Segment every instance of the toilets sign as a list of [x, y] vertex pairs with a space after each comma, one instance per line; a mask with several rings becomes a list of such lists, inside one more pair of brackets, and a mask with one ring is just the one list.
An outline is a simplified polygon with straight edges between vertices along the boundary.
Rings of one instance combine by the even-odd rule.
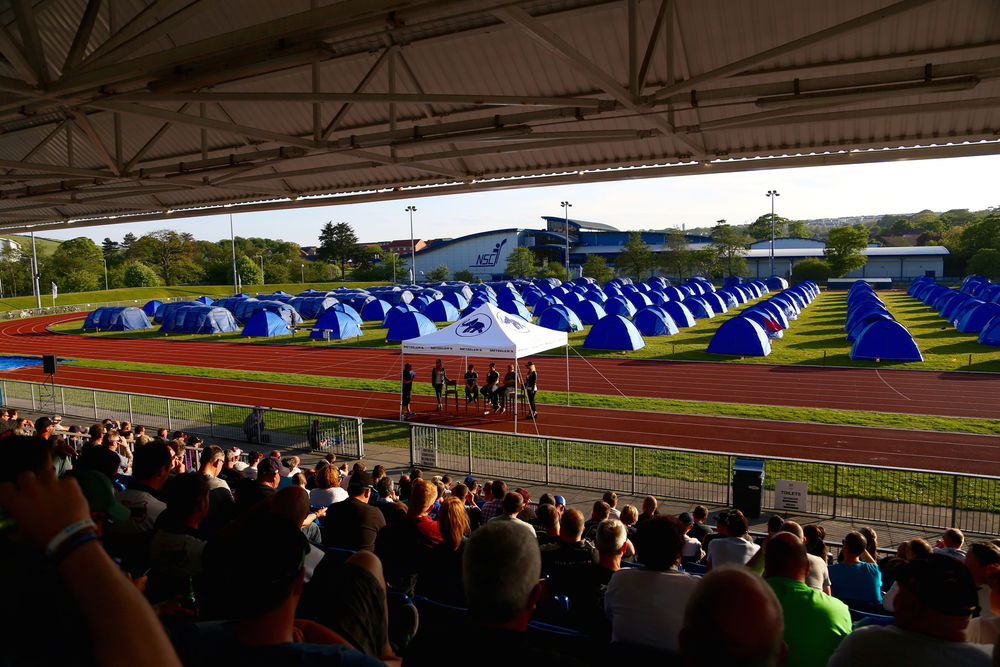
[[775, 505], [776, 509], [798, 511], [807, 511], [807, 502], [808, 498], [807, 483], [800, 481], [776, 480], [775, 485]]

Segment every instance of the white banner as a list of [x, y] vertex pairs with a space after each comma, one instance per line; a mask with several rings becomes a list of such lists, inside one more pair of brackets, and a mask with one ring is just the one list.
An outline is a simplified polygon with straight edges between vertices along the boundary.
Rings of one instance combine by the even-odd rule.
[[52, 283], [51, 281], [52, 299], [54, 300], [57, 298], [58, 294], [58, 289], [57, 284], [53, 281]]

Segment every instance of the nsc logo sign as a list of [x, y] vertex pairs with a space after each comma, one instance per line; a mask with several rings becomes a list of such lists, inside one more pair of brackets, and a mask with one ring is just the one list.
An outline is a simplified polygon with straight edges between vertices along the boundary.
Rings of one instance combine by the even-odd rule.
[[506, 245], [507, 240], [506, 238], [495, 244], [495, 245], [491, 252], [478, 254], [475, 263], [470, 265], [470, 267], [485, 268], [493, 267], [497, 266], [501, 253], [503, 247]]

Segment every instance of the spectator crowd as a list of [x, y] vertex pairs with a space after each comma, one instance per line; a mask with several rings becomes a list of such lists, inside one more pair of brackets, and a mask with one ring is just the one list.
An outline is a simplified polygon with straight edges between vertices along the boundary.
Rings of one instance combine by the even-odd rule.
[[991, 665], [1000, 630], [1000, 540], [967, 543], [960, 529], [947, 529], [934, 544], [914, 538], [888, 553], [870, 527], [850, 532], [832, 549], [820, 524], [804, 525], [772, 515], [766, 535], [751, 537], [746, 517], [737, 509], [661, 514], [656, 497], [623, 506], [612, 490], [583, 512], [555, 493], [536, 497], [501, 480], [453, 479], [412, 469], [393, 480], [383, 466], [345, 465], [329, 453], [310, 469], [296, 456], [225, 449], [190, 435], [106, 420], [88, 427], [63, 426], [61, 416], [24, 419], [14, 410], [0, 411], [0, 557], [7, 586], [0, 627], [5, 639], [2, 664], [105, 665], [430, 665], [453, 659], [527, 665], [597, 664], [857, 666]]

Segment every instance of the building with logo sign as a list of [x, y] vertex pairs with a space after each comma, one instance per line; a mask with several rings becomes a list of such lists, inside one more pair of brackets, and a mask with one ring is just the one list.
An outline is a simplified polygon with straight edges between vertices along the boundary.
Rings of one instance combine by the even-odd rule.
[[[416, 281], [422, 282], [426, 273], [442, 265], [446, 265], [451, 276], [464, 268], [476, 278], [486, 281], [503, 278], [510, 253], [518, 246], [530, 247], [543, 258], [564, 263], [568, 248], [570, 275], [577, 276], [588, 255], [602, 256], [612, 267], [630, 233], [606, 224], [551, 216], [541, 216], [546, 225], [540, 229], [512, 228], [478, 233], [444, 241], [432, 242], [415, 254]], [[925, 275], [944, 276], [944, 259], [950, 252], [942, 246], [892, 247], [871, 246], [862, 251], [868, 258], [867, 265], [847, 275], [852, 278], [879, 278], [910, 279]], [[795, 264], [806, 258], [824, 258], [824, 241], [802, 238], [775, 238], [774, 257], [774, 274], [789, 276]], [[749, 244], [745, 255], [749, 278], [767, 278], [770, 274], [770, 239]], [[642, 231], [641, 236], [655, 255], [668, 252], [665, 232]], [[712, 238], [685, 233], [688, 250], [695, 251], [711, 247]], [[403, 262], [410, 262], [409, 253], [403, 253]]]

